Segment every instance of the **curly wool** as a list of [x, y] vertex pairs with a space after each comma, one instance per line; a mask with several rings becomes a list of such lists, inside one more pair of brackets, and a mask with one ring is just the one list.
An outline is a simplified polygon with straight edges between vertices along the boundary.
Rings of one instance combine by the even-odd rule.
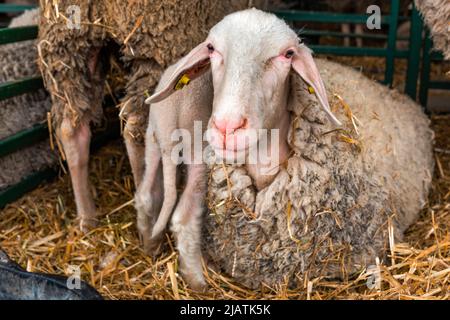
[[[293, 154], [270, 186], [257, 192], [244, 168], [233, 166], [218, 166], [211, 168], [208, 199], [210, 211], [205, 220], [203, 232], [203, 251], [212, 264], [248, 287], [257, 288], [263, 283], [273, 287], [287, 283], [294, 286], [295, 282], [322, 276], [344, 278], [370, 265], [376, 265], [376, 256], [383, 260], [389, 246], [389, 228], [396, 240], [400, 240], [404, 231], [416, 218], [426, 199], [433, 169], [432, 148], [433, 133], [429, 128], [429, 121], [415, 102], [402, 95], [368, 79], [356, 71], [332, 62], [317, 60], [330, 98], [337, 93], [350, 108], [360, 122], [358, 144], [342, 138], [343, 134], [332, 130], [318, 104], [296, 75], [291, 76], [292, 92], [289, 107], [292, 117], [289, 141]], [[347, 117], [339, 111], [342, 121]], [[336, 96], [331, 101], [338, 105]]]
[[422, 16], [427, 26], [430, 30], [433, 41], [434, 48], [442, 52], [446, 60], [450, 60], [450, 27], [449, 23], [450, 19], [450, 2], [447, 0], [415, 0], [415, 4]]
[[[0, 101], [0, 139], [4, 139], [30, 127], [47, 119], [47, 113], [50, 109], [51, 104], [49, 96], [42, 88], [40, 90]], [[19, 182], [25, 177], [34, 172], [38, 171], [55, 163], [57, 158], [50, 149], [48, 140], [47, 140], [0, 158], [0, 190], [4, 189]], [[36, 42], [34, 40], [8, 44], [0, 46], [0, 55], [2, 58], [2, 66], [0, 70], [0, 83], [11, 81], [20, 80], [24, 78], [38, 76], [39, 72], [36, 61], [38, 55], [36, 47]], [[26, 11], [12, 20], [9, 27], [16, 27], [37, 24], [39, 15], [38, 9]]]

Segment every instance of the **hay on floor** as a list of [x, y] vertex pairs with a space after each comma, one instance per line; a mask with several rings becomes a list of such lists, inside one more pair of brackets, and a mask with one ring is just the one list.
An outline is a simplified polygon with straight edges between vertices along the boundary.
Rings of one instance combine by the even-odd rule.
[[436, 170], [428, 205], [423, 211], [419, 220], [408, 232], [404, 243], [396, 243], [390, 255], [391, 265], [380, 265], [374, 270], [366, 270], [355, 279], [344, 282], [332, 281], [324, 279], [313, 279], [294, 290], [288, 290], [282, 282], [278, 287], [251, 291], [233, 282], [225, 275], [216, 273], [210, 269], [205, 269], [206, 277], [210, 287], [207, 293], [199, 294], [191, 291], [177, 273], [177, 255], [170, 236], [163, 254], [155, 261], [145, 256], [139, 243], [135, 222], [135, 212], [132, 204], [133, 190], [132, 176], [122, 143], [115, 140], [95, 154], [91, 160], [91, 175], [96, 203], [103, 216], [99, 227], [84, 236], [76, 230], [75, 211], [69, 176], [65, 175], [53, 182], [42, 186], [0, 211], [0, 246], [16, 261], [28, 270], [70, 275], [70, 266], [80, 266], [82, 278], [99, 290], [101, 294], [110, 299], [308, 299], [448, 299], [450, 291], [450, 128], [450, 116], [433, 116], [433, 128], [436, 133], [436, 144], [435, 148]]

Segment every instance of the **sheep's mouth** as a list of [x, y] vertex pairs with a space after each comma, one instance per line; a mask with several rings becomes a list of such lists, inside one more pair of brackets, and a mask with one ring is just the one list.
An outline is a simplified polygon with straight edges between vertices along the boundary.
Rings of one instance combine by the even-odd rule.
[[246, 160], [249, 148], [242, 149], [236, 150], [222, 149], [218, 148], [214, 148], [213, 147], [216, 158], [219, 162], [231, 163], [236, 164], [242, 164], [242, 165], [246, 164]]
[[255, 146], [257, 146], [261, 136], [258, 130], [252, 129], [240, 129], [231, 133], [223, 134], [216, 129], [212, 128], [208, 130], [207, 139], [210, 145], [215, 149], [222, 151], [234, 151], [238, 152], [247, 150]]

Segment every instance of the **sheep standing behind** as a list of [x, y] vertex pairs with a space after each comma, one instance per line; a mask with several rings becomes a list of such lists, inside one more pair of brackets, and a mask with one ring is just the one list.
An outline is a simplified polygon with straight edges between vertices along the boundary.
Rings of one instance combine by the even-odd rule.
[[[144, 149], [143, 145], [148, 116], [148, 106], [144, 106], [145, 92], [154, 88], [164, 68], [184, 54], [203, 38], [209, 28], [227, 13], [248, 7], [249, 0], [212, 1], [204, 0], [178, 0], [172, 1], [142, 0], [138, 1], [108, 0], [61, 0], [57, 1], [41, 0], [42, 15], [39, 32], [40, 64], [45, 84], [52, 97], [52, 114], [55, 131], [62, 143], [70, 171], [81, 229], [85, 231], [96, 224], [98, 214], [90, 190], [88, 168], [90, 135], [90, 122], [98, 122], [102, 114], [101, 103], [103, 95], [106, 60], [111, 51], [119, 51], [128, 70], [125, 96], [121, 104], [121, 117], [125, 121], [124, 136], [136, 186], [140, 184], [144, 168]], [[250, 1], [256, 5], [258, 1]]]
[[[51, 106], [50, 98], [44, 89], [0, 101], [0, 140], [10, 136], [35, 124], [44, 122], [47, 118], [47, 114]], [[4, 189], [19, 182], [28, 175], [56, 163], [56, 157], [50, 149], [48, 140], [47, 140], [0, 158], [0, 190]], [[39, 72], [36, 61], [38, 56], [35, 39], [0, 46], [0, 54], [2, 61], [0, 73], [0, 83], [11, 81], [20, 80], [24, 78], [38, 76]], [[39, 18], [39, 8], [25, 12], [11, 21], [9, 27], [16, 27], [37, 25]]]

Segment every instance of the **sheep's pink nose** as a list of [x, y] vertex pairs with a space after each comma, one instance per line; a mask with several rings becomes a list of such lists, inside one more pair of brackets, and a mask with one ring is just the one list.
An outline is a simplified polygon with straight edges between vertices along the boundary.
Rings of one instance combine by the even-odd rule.
[[247, 125], [247, 119], [245, 118], [229, 119], [228, 118], [220, 119], [214, 118], [214, 125], [224, 136], [228, 133], [232, 133], [234, 131], [244, 127]]

